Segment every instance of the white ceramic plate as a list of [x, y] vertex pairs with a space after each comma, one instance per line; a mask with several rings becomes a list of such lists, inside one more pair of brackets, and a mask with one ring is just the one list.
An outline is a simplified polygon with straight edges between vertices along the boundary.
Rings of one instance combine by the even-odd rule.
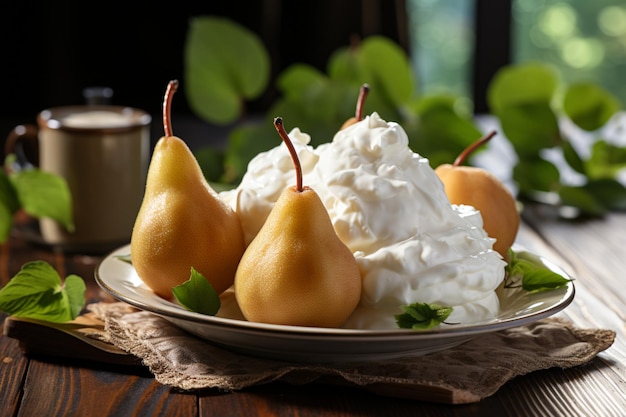
[[[143, 310], [158, 314], [175, 325], [210, 342], [241, 353], [283, 360], [325, 362], [367, 361], [427, 354], [456, 346], [467, 341], [480, 334], [496, 331], [530, 323], [557, 313], [570, 304], [574, 297], [575, 290], [572, 282], [560, 289], [530, 294], [520, 289], [508, 289], [500, 292], [501, 311], [497, 318], [486, 322], [454, 325], [422, 331], [400, 329], [380, 330], [330, 329], [264, 324], [229, 318], [214, 317], [188, 311], [177, 304], [166, 300], [156, 295], [141, 281], [131, 264], [119, 258], [130, 254], [130, 246], [124, 246], [107, 255], [96, 269], [95, 277], [98, 284], [115, 298]], [[547, 261], [542, 259], [553, 270], [566, 277], [565, 272]]]

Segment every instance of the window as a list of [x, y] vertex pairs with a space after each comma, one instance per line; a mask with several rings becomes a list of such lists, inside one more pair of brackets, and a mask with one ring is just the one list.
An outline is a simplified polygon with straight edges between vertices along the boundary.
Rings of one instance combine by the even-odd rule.
[[[565, 82], [594, 81], [614, 93], [626, 106], [626, 83], [622, 74], [626, 74], [626, 5], [623, 0], [445, 0], [406, 0], [411, 46], [411, 54], [421, 94], [446, 91], [474, 98], [478, 108], [488, 81], [500, 65], [532, 61], [540, 61], [554, 65], [559, 70]], [[510, 40], [505, 47], [509, 51], [503, 52], [497, 43], [498, 39]], [[478, 85], [481, 81], [472, 71], [482, 72], [482, 85]], [[501, 21], [499, 26], [485, 29], [486, 24], [492, 26]], [[510, 8], [501, 6], [510, 1]], [[490, 59], [496, 67], [489, 67]]]

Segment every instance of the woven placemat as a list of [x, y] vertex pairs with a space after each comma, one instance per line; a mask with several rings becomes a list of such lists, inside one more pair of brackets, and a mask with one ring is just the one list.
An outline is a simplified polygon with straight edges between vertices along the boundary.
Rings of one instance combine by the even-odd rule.
[[105, 322], [104, 332], [92, 335], [140, 358], [160, 383], [182, 390], [193, 390], [210, 388], [227, 391], [240, 390], [250, 386], [280, 380], [295, 384], [304, 384], [317, 381], [354, 385], [384, 395], [445, 403], [459, 404], [476, 402], [493, 394], [510, 379], [533, 371], [555, 367], [566, 368], [583, 365], [611, 346], [615, 338], [615, 331], [600, 329], [579, 329], [564, 319], [548, 318], [523, 326], [481, 335], [459, 346], [427, 355], [361, 363], [331, 364], [292, 363], [248, 356], [215, 346], [180, 329], [161, 317], [145, 311], [139, 311], [124, 303], [97, 303], [89, 306], [90, 310]]

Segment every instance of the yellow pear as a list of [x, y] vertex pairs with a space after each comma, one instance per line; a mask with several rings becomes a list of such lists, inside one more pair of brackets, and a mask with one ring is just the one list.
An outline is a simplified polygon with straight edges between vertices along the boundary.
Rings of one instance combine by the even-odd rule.
[[445, 186], [445, 192], [452, 204], [470, 205], [480, 211], [483, 219], [483, 228], [490, 237], [496, 239], [493, 248], [502, 255], [504, 259], [508, 259], [508, 251], [514, 242], [516, 238], [520, 222], [520, 217], [515, 198], [508, 188], [496, 177], [490, 172], [482, 168], [462, 165], [467, 156], [477, 148], [492, 138], [496, 133], [493, 132], [471, 145], [459, 155], [453, 164], [442, 164], [434, 170]]
[[172, 135], [169, 119], [171, 97], [177, 86], [177, 81], [172, 81], [168, 85], [164, 107], [165, 136], [158, 141], [154, 149], [148, 172], [144, 197], [134, 225], [131, 237], [131, 261], [138, 275], [157, 295], [169, 299], [173, 297], [171, 289], [189, 279], [192, 267], [202, 274], [219, 294], [232, 285], [236, 268], [245, 248], [241, 225], [234, 211], [222, 201], [207, 182], [195, 157], [183, 140]]
[[341, 327], [360, 301], [362, 283], [359, 268], [352, 253], [336, 234], [327, 211], [316, 192], [312, 188], [302, 186], [302, 175], [297, 155], [282, 124], [282, 118], [275, 118], [275, 125], [290, 152], [296, 168], [296, 186], [285, 189], [277, 201], [261, 229], [245, 251], [236, 273], [234, 287], [237, 300], [243, 314], [249, 321], [275, 324], [322, 327]]
[[365, 101], [369, 92], [369, 84], [363, 84], [360, 89], [359, 95], [357, 101], [355, 113], [355, 116], [348, 119], [342, 125], [340, 131], [362, 120], [363, 118], [363, 109]]

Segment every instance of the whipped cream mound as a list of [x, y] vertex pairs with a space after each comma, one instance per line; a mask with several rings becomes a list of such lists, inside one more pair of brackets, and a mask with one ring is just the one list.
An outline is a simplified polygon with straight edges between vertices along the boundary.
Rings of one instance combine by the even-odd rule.
[[[315, 149], [308, 145], [310, 137], [296, 129], [289, 133], [301, 160], [305, 184], [316, 190], [327, 209], [338, 236], [353, 252], [361, 270], [363, 289], [360, 303], [344, 327], [363, 329], [396, 329], [395, 315], [402, 313], [401, 306], [416, 303], [433, 303], [454, 307], [447, 323], [472, 323], [494, 318], [500, 308], [495, 290], [503, 280], [505, 263], [497, 252], [492, 249], [493, 241], [482, 228], [482, 217], [474, 207], [451, 205], [443, 186], [427, 159], [409, 149], [407, 135], [398, 123], [384, 121], [376, 112], [357, 123], [337, 133], [332, 141]], [[255, 236], [283, 189], [295, 183], [295, 173], [287, 148], [283, 144], [252, 159], [240, 186], [222, 195], [240, 216], [248, 242]]]

